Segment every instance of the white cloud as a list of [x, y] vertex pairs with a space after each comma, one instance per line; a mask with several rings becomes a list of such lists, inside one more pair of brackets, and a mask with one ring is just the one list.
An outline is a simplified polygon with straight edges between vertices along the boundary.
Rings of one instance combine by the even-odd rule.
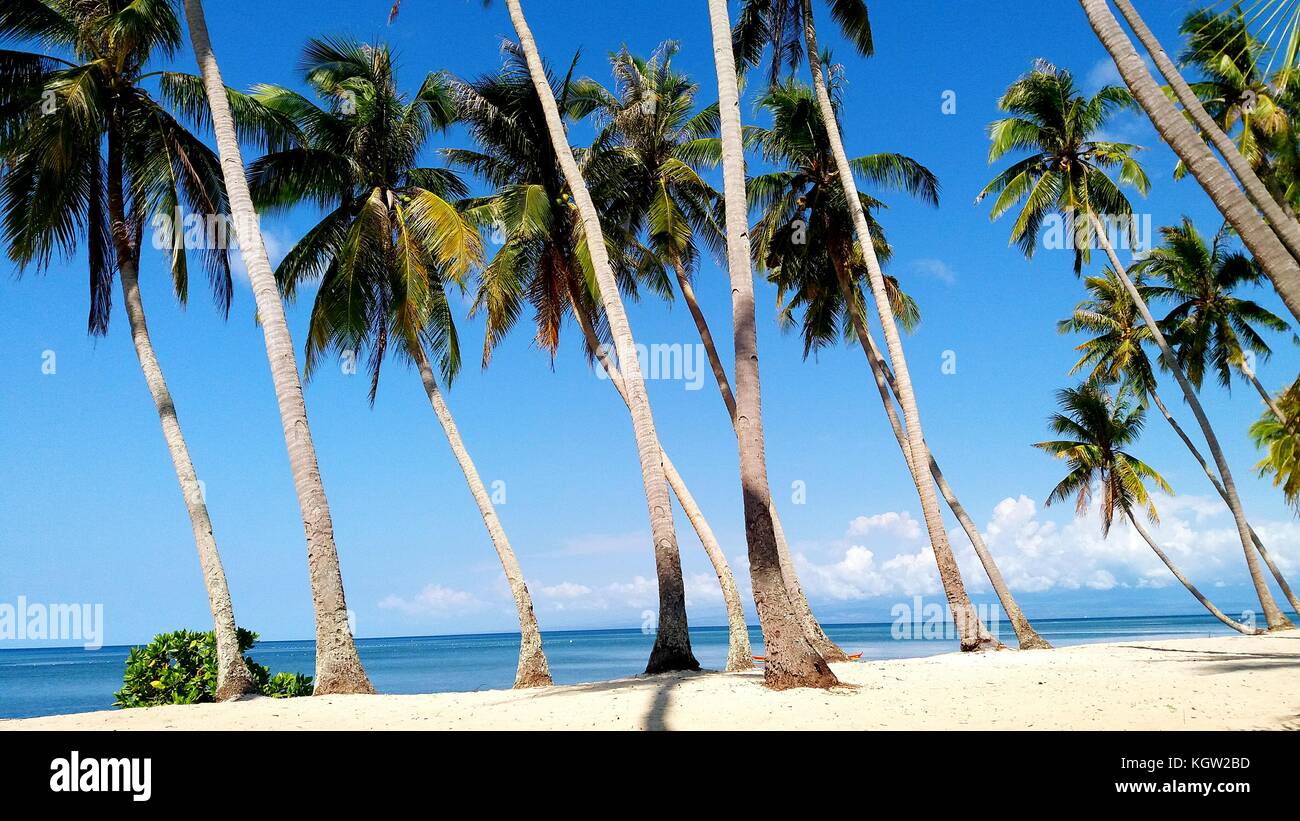
[[610, 595], [623, 599], [623, 603], [630, 607], [649, 607], [657, 605], [658, 599], [658, 588], [657, 581], [638, 575], [629, 582], [623, 583], [617, 582], [608, 584], [605, 589]]
[[429, 584], [413, 597], [407, 598], [391, 594], [379, 602], [379, 608], [400, 611], [408, 615], [424, 615], [436, 613], [457, 612], [477, 608], [480, 603], [472, 593], [452, 589], [436, 584]]
[[540, 587], [540, 593], [544, 596], [555, 599], [577, 599], [590, 595], [592, 591], [588, 586], [566, 581], [555, 585]]
[[[617, 581], [595, 586], [567, 581], [552, 585], [543, 585], [538, 588], [539, 597], [546, 600], [552, 610], [603, 610], [612, 607], [626, 607], [640, 609], [656, 607], [658, 600], [658, 587], [655, 579], [638, 575], [625, 582]], [[703, 595], [708, 595], [700, 586], [702, 579], [689, 576], [686, 580], [688, 593], [694, 591]]]
[[720, 584], [715, 574], [702, 572], [688, 575], [684, 578], [686, 597], [688, 606], [698, 603], [720, 604], [724, 602]]
[[912, 270], [916, 273], [939, 281], [947, 285], [955, 284], [957, 277], [951, 266], [941, 260], [933, 258], [924, 258], [914, 261], [911, 265]]
[[1105, 86], [1112, 85], [1123, 85], [1123, 80], [1113, 60], [1108, 57], [1095, 63], [1088, 71], [1085, 76], [1085, 87], [1090, 91], [1094, 92]]
[[869, 516], [859, 516], [849, 522], [848, 535], [855, 537], [866, 536], [874, 532], [883, 533], [907, 540], [915, 540], [921, 537], [921, 525], [908, 511], [898, 512], [893, 511]]
[[[1033, 499], [1023, 495], [998, 502], [982, 535], [1012, 590], [1023, 592], [1091, 589], [1095, 590], [1161, 588], [1178, 583], [1138, 533], [1127, 522], [1117, 518], [1108, 537], [1103, 537], [1096, 503], [1081, 516], [1060, 523], [1047, 519]], [[795, 557], [810, 596], [838, 600], [854, 600], [882, 596], [932, 595], [941, 592], [933, 555], [920, 523], [905, 511], [859, 516], [849, 523], [844, 538], [817, 551], [839, 558], [821, 565], [801, 553]], [[1159, 545], [1191, 580], [1204, 588], [1245, 583], [1246, 579], [1240, 540], [1226, 508], [1216, 497], [1158, 497], [1155, 502], [1162, 515], [1160, 525], [1144, 523]], [[1255, 527], [1284, 573], [1300, 570], [1300, 522], [1258, 522]], [[960, 528], [953, 528], [948, 537], [972, 592], [988, 591], [988, 583], [967, 536]]]

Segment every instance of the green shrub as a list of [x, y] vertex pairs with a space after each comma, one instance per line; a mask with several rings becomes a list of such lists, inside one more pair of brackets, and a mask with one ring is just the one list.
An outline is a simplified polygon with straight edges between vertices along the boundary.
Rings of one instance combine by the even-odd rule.
[[[115, 706], [126, 708], [214, 702], [217, 683], [217, 658], [214, 632], [177, 631], [158, 635], [146, 646], [131, 648], [126, 664], [123, 687], [115, 695]], [[273, 697], [298, 697], [312, 694], [311, 676], [283, 672], [271, 675], [269, 669], [244, 655], [246, 665], [261, 694]], [[257, 642], [258, 634], [239, 628], [237, 634], [240, 652], [245, 654]]]

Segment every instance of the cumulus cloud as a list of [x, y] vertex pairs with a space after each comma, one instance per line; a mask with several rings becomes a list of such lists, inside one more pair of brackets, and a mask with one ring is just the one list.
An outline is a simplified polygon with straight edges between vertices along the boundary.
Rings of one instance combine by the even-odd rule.
[[584, 597], [592, 593], [591, 588], [581, 584], [566, 581], [555, 585], [541, 587], [540, 592], [543, 596], [556, 599], [575, 599]]
[[861, 537], [876, 533], [882, 533], [908, 540], [915, 540], [920, 538], [922, 534], [921, 525], [909, 512], [889, 512], [868, 516], [859, 516], [849, 522], [848, 536]]
[[[1102, 536], [1099, 509], [1095, 503], [1081, 516], [1058, 521], [1048, 518], [1034, 499], [1022, 495], [999, 502], [981, 533], [1013, 591], [1144, 589], [1164, 587], [1178, 583], [1141, 537], [1126, 521], [1116, 520], [1107, 539]], [[941, 592], [933, 556], [920, 522], [905, 511], [860, 516], [848, 522], [844, 538], [817, 551], [838, 558], [828, 563], [813, 562], [802, 552], [795, 557], [809, 595], [834, 600], [855, 600], [883, 596], [935, 595]], [[1216, 497], [1157, 497], [1162, 522], [1146, 527], [1182, 571], [1203, 587], [1227, 586], [1246, 582], [1245, 567], [1235, 526], [1224, 505]], [[1255, 527], [1285, 573], [1300, 568], [1300, 523], [1262, 521]], [[956, 527], [948, 535], [970, 590], [987, 592], [989, 585], [966, 534]]]
[[480, 603], [472, 593], [453, 589], [436, 584], [428, 584], [417, 594], [409, 598], [391, 594], [379, 602], [379, 608], [399, 611], [409, 615], [423, 615], [463, 611], [478, 607]]

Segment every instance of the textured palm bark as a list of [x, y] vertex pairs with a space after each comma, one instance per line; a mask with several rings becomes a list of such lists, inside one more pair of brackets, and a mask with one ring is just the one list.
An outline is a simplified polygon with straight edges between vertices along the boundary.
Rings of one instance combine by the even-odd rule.
[[1148, 71], [1144, 62], [1110, 10], [1105, 0], [1080, 0], [1092, 28], [1114, 61], [1124, 81], [1161, 136], [1179, 157], [1263, 268], [1291, 314], [1300, 320], [1300, 263], [1275, 232], [1261, 217], [1250, 200], [1216, 158], [1192, 125], [1168, 98]]
[[[666, 452], [660, 451], [667, 481], [701, 542], [720, 584], [728, 617], [729, 635], [728, 656], [725, 669], [730, 672], [753, 670], [753, 657], [742, 601], [725, 554], [702, 511]], [[602, 367], [622, 399], [627, 404], [627, 396], [621, 373], [600, 343], [590, 319], [570, 293], [570, 303], [589, 350]]]
[[830, 687], [839, 683], [825, 659], [807, 639], [805, 625], [793, 604], [785, 581], [775, 530], [765, 457], [759, 374], [743, 148], [737, 76], [731, 42], [731, 28], [726, 0], [708, 0], [714, 64], [718, 82], [724, 187], [727, 258], [731, 285], [735, 362], [735, 422], [751, 579], [765, 644], [764, 682], [771, 688]]
[[[948, 505], [966, 533], [1013, 627], [1020, 649], [1050, 649], [1051, 645], [1034, 629], [1015, 600], [975, 524], [958, 500], [931, 452], [929, 460], [929, 471]], [[905, 432], [894, 405], [897, 393], [892, 374], [880, 354], [861, 314], [855, 309], [851, 311], [853, 327], [868, 361], [889, 422], [909, 470], [913, 470]], [[836, 261], [835, 266], [840, 287], [848, 305], [857, 305], [857, 295], [842, 264]]]
[[[1226, 504], [1229, 500], [1226, 491], [1214, 472], [1192, 440], [1172, 415], [1159, 396], [1154, 390], [1148, 394], [1168, 423], [1189, 450], [1203, 470], [1213, 486]], [[1300, 601], [1259, 537], [1251, 526], [1250, 535], [1252, 542], [1294, 611], [1300, 612]]]
[[807, 55], [816, 96], [836, 166], [837, 174], [849, 205], [859, 248], [866, 264], [870, 288], [879, 318], [895, 380], [906, 433], [906, 460], [920, 499], [923, 516], [934, 553], [940, 579], [951, 609], [962, 651], [997, 649], [1001, 645], [987, 631], [968, 595], [948, 539], [933, 481], [922, 466], [930, 462], [907, 363], [883, 276], [840, 133], [836, 114], [829, 95], [821, 63], [810, 0], [801, 0]]
[[[769, 497], [770, 509], [782, 572], [788, 595], [804, 627], [805, 635], [827, 662], [848, 661], [848, 654], [827, 636], [812, 611], [807, 598], [802, 590], [791, 552], [773, 498]], [[699, 305], [690, 281], [683, 266], [678, 260], [674, 267], [678, 283], [703, 345], [734, 431], [736, 424], [736, 405], [727, 374], [705, 317]]]
[[1207, 136], [1239, 181], [1251, 201], [1261, 210], [1280, 239], [1295, 257], [1300, 258], [1300, 223], [1279, 204], [1231, 139], [1220, 129], [1158, 41], [1129, 0], [1116, 0], [1116, 5], [1129, 24], [1182, 105], [1200, 131]]
[[633, 337], [615, 277], [609, 261], [599, 216], [573, 153], [535, 41], [519, 0], [507, 0], [507, 8], [544, 114], [549, 137], [581, 220], [589, 256], [625, 383], [649, 513], [659, 591], [658, 630], [646, 670], [647, 674], [700, 668], [690, 646], [684, 586], [667, 482], [660, 455], [661, 451]]
[[1257, 562], [1250, 527], [1245, 517], [1232, 476], [1215, 433], [1193, 388], [1181, 368], [1141, 294], [1133, 283], [1110, 242], [1103, 224], [1095, 213], [1089, 212], [1088, 216], [1100, 243], [1147, 326], [1170, 371], [1174, 376], [1201, 429], [1222, 482], [1225, 500], [1233, 516], [1244, 552], [1252, 583], [1256, 590], [1269, 630], [1290, 629], [1294, 626], [1277, 605]]
[[521, 641], [514, 689], [549, 686], [553, 683], [531, 597], [520, 565], [493, 505], [491, 498], [461, 437], [453, 416], [440, 391], [435, 374], [422, 348], [416, 346], [412, 352], [427, 395], [478, 508], [499, 559], [514, 600], [520, 627]]
[[235, 229], [256, 303], [307, 543], [309, 577], [316, 624], [315, 695], [375, 692], [362, 666], [352, 636], [329, 508], [309, 427], [296, 358], [281, 299], [250, 196], [241, 151], [224, 84], [210, 41], [201, 0], [185, 0], [184, 5], [193, 47], [211, 111], [214, 130]]
[[110, 175], [108, 198], [111, 232], [118, 263], [121, 288], [134, 348], [158, 415], [164, 438], [175, 470], [194, 536], [200, 567], [213, 620], [217, 663], [216, 700], [223, 701], [258, 691], [239, 648], [231, 595], [206, 504], [165, 378], [151, 341], [138, 282], [139, 241], [128, 226], [122, 186], [124, 177], [123, 145], [116, 128], [110, 126], [108, 141], [108, 160]]
[[1214, 617], [1226, 625], [1239, 632], [1248, 635], [1260, 635], [1263, 631], [1243, 625], [1227, 616], [1195, 587], [1188, 578], [1184, 576], [1178, 568], [1159, 546], [1130, 510], [1125, 511], [1129, 521], [1176, 578]]

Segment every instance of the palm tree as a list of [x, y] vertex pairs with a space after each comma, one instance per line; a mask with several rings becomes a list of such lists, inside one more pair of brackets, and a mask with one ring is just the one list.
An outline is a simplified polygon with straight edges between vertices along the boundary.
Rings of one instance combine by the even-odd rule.
[[232, 106], [209, 37], [201, 0], [185, 0], [184, 5], [192, 43], [208, 102], [236, 232], [256, 302], [307, 542], [308, 564], [316, 626], [315, 695], [375, 692], [360, 662], [351, 630], [330, 513], [310, 432], [293, 345], [280, 296], [249, 192]]
[[660, 598], [658, 631], [646, 672], [650, 673], [699, 668], [691, 651], [680, 562], [668, 486], [650, 405], [636, 352], [635, 343], [609, 256], [599, 214], [568, 139], [563, 120], [547, 72], [519, 0], [506, 0], [507, 8], [544, 115], [549, 139], [577, 210], [601, 306], [608, 323], [617, 360], [622, 372], [641, 465], [654, 545]]
[[[472, 82], [452, 81], [458, 115], [478, 146], [474, 149], [446, 149], [443, 155], [454, 165], [475, 173], [496, 190], [493, 194], [470, 203], [471, 215], [503, 240], [502, 247], [481, 271], [474, 301], [475, 311], [485, 314], [486, 326], [483, 360], [486, 365], [494, 348], [513, 327], [526, 304], [534, 308], [537, 345], [555, 356], [565, 315], [577, 305], [576, 315], [604, 328], [599, 298], [588, 285], [594, 277], [593, 257], [562, 166], [553, 147], [544, 102], [535, 85], [522, 49], [507, 43], [502, 72]], [[690, 643], [684, 631], [685, 609], [674, 615], [661, 607], [661, 631], [651, 658], [651, 670], [692, 669], [695, 662], [676, 652]], [[721, 576], [730, 574], [720, 548], [713, 552], [716, 541], [690, 495], [657, 446], [659, 468], [665, 475], [664, 492], [670, 481], [701, 536]], [[634, 245], [616, 220], [602, 245], [619, 286], [633, 293], [637, 286], [635, 264], [620, 250]], [[669, 556], [656, 548], [662, 601], [684, 609], [684, 585], [675, 548]], [[547, 98], [568, 114], [576, 109], [571, 78], [558, 82], [547, 72]], [[614, 381], [631, 398], [625, 369]], [[588, 344], [593, 351], [603, 343]]]
[[1119, 259], [1100, 216], [1123, 217], [1132, 213], [1128, 200], [1103, 169], [1117, 168], [1120, 181], [1145, 192], [1148, 186], [1144, 172], [1132, 155], [1134, 147], [1094, 141], [1093, 137], [1124, 98], [1120, 89], [1106, 88], [1090, 99], [1076, 92], [1070, 73], [1042, 62], [1008, 88], [998, 105], [1013, 116], [991, 124], [990, 163], [1013, 151], [1030, 151], [1030, 155], [996, 176], [980, 195], [997, 194], [991, 216], [994, 220], [1023, 200], [1025, 204], [1012, 230], [1012, 242], [1019, 243], [1027, 256], [1032, 254], [1042, 222], [1051, 213], [1063, 215], [1071, 222], [1081, 218], [1075, 265], [1077, 272], [1091, 242], [1099, 243], [1179, 385], [1200, 426], [1212, 454], [1234, 518], [1250, 574], [1270, 630], [1292, 626], [1275, 602], [1256, 559], [1250, 531], [1222, 449], [1194, 390], [1181, 368], [1142, 296]]
[[[119, 279], [135, 351], [157, 412], [192, 527], [215, 630], [218, 665], [217, 698], [224, 700], [257, 690], [240, 653], [229, 588], [203, 494], [146, 322], [139, 279], [145, 225], [152, 225], [154, 246], [169, 253], [170, 272], [178, 299], [184, 305], [188, 290], [188, 265], [182, 212], [219, 221], [228, 207], [216, 156], [146, 87], [150, 62], [172, 56], [181, 43], [180, 22], [169, 4], [147, 4], [128, 13], [119, 3], [21, 0], [0, 11], [0, 37], [38, 41], [54, 54], [0, 51], [0, 74], [6, 81], [0, 92], [0, 209], [9, 256], [21, 268], [46, 269], [54, 255], [74, 254], [83, 230], [90, 271], [89, 333], [100, 336], [108, 331], [114, 277]], [[228, 247], [214, 230], [203, 255], [214, 297], [221, 312], [227, 312], [232, 297]], [[184, 81], [179, 75], [161, 74], [165, 101], [168, 82]]]
[[1266, 278], [1255, 260], [1246, 254], [1230, 248], [1225, 230], [1217, 233], [1209, 247], [1190, 219], [1185, 216], [1180, 225], [1162, 227], [1163, 246], [1155, 249], [1134, 268], [1168, 283], [1152, 289], [1152, 295], [1175, 303], [1163, 323], [1182, 369], [1196, 389], [1202, 386], [1207, 365], [1216, 372], [1220, 385], [1228, 389], [1234, 371], [1248, 380], [1277, 418], [1286, 419], [1256, 376], [1248, 358], [1266, 361], [1273, 353], [1255, 326], [1282, 333], [1290, 329], [1286, 322], [1254, 301], [1234, 296], [1233, 291], [1245, 285], [1258, 285]]
[[[888, 418], [906, 462], [910, 457], [905, 430], [894, 406], [898, 385], [866, 327], [866, 303], [860, 286], [867, 276], [864, 262], [853, 241], [853, 225], [834, 166], [824, 126], [810, 88], [791, 82], [770, 88], [758, 101], [758, 107], [772, 114], [772, 128], [750, 127], [746, 136], [775, 171], [753, 178], [749, 187], [751, 199], [762, 213], [754, 229], [756, 262], [770, 271], [769, 278], [777, 284], [783, 327], [792, 326], [797, 308], [803, 308], [804, 355], [846, 336], [856, 336], [870, 364]], [[1039, 636], [1016, 603], [982, 537], [931, 455], [929, 471], [972, 543], [1024, 649], [1051, 646]], [[900, 154], [874, 154], [849, 161], [861, 180], [888, 190], [901, 190], [937, 206], [939, 185], [933, 174], [914, 159]], [[885, 277], [892, 308], [906, 330], [919, 320], [917, 309], [892, 276]], [[878, 260], [887, 261], [893, 252], [872, 213], [884, 204], [865, 193], [858, 193], [870, 223]]]
[[[716, 104], [695, 113], [694, 102], [698, 86], [671, 68], [678, 45], [664, 42], [649, 60], [635, 56], [625, 49], [609, 56], [617, 84], [612, 92], [590, 78], [576, 82], [570, 91], [574, 116], [595, 116], [600, 130], [591, 147], [582, 153], [584, 175], [603, 181], [598, 201], [607, 226], [617, 225], [626, 248], [619, 249], [620, 259], [636, 261], [638, 277], [669, 298], [673, 289], [659, 269], [671, 270], [687, 304], [707, 354], [724, 403], [735, 409], [730, 384], [709, 328], [694, 293], [691, 276], [699, 260], [696, 232], [705, 231], [716, 244], [719, 232], [712, 211], [719, 196], [700, 176], [700, 165], [717, 163], [719, 146], [715, 137], [718, 115]], [[743, 605], [729, 564], [705, 518], [665, 452], [664, 461], [670, 485], [700, 537], [723, 590], [730, 630], [727, 670], [751, 670], [753, 663]], [[621, 373], [601, 345], [593, 316], [577, 305], [572, 309], [587, 342], [588, 354], [596, 359], [626, 402]]]
[[1264, 182], [1274, 200], [1283, 208], [1293, 209], [1294, 203], [1288, 201], [1286, 183], [1279, 172], [1287, 168], [1277, 166], [1278, 148], [1285, 149], [1292, 126], [1287, 112], [1280, 102], [1277, 90], [1261, 63], [1266, 46], [1252, 35], [1240, 5], [1220, 14], [1206, 9], [1190, 12], [1182, 23], [1181, 30], [1188, 41], [1180, 60], [1182, 65], [1196, 69], [1203, 79], [1189, 85], [1190, 89], [1211, 118], [1218, 132], [1226, 135], [1237, 134], [1236, 148], [1255, 176]]
[[[1230, 506], [1230, 499], [1222, 483], [1195, 443], [1172, 414], [1159, 393], [1156, 372], [1144, 347], [1154, 340], [1127, 289], [1116, 272], [1107, 267], [1101, 276], [1086, 277], [1084, 285], [1091, 297], [1080, 303], [1069, 318], [1058, 323], [1061, 333], [1085, 333], [1093, 335], [1075, 348], [1082, 356], [1069, 373], [1074, 374], [1090, 367], [1089, 380], [1107, 384], [1122, 383], [1145, 402], [1153, 403], [1197, 462], [1220, 497]], [[1255, 531], [1251, 528], [1249, 537], [1292, 606], [1300, 608], [1295, 594]], [[1153, 299], [1158, 289], [1148, 284], [1140, 267], [1133, 273], [1133, 284], [1144, 300]]]
[[[644, 233], [648, 252], [647, 263], [671, 270], [699, 335], [733, 429], [736, 423], [736, 403], [729, 379], [706, 318], [696, 298], [692, 276], [699, 263], [701, 239], [713, 248], [725, 242], [714, 211], [720, 196], [701, 176], [705, 166], [717, 166], [722, 148], [716, 136], [719, 116], [716, 104], [694, 112], [697, 85], [671, 67], [677, 44], [665, 43], [649, 61], [624, 51], [610, 57], [617, 83], [613, 92], [590, 80], [580, 83], [581, 108], [594, 110], [602, 129], [585, 157], [588, 168], [605, 166], [599, 173], [620, 182], [613, 192], [622, 202], [623, 219], [632, 227], [632, 238]], [[773, 503], [771, 513], [788, 594], [804, 626], [806, 636], [826, 661], [844, 661], [848, 655], [828, 638], [817, 621], [800, 586], [780, 520]]]
[[[449, 149], [445, 153], [453, 163], [479, 174], [497, 191], [472, 209], [501, 236], [502, 247], [482, 273], [475, 300], [475, 310], [486, 313], [484, 363], [517, 319], [525, 302], [533, 306], [537, 330], [535, 342], [555, 357], [564, 315], [571, 311], [583, 334], [587, 353], [605, 369], [613, 386], [627, 402], [621, 372], [605, 352], [599, 310], [588, 287], [589, 257], [554, 154], [547, 149], [544, 116], [521, 56], [513, 45], [506, 49], [507, 61], [500, 74], [456, 85], [460, 117], [469, 126], [479, 150]], [[722, 589], [729, 621], [728, 671], [752, 670], [753, 664], [743, 605], [726, 557], [704, 514], [665, 451], [661, 453], [668, 482], [701, 541]], [[654, 259], [634, 235], [621, 229], [627, 217], [613, 214], [607, 225], [618, 229], [615, 262], [621, 288], [634, 295], [641, 278], [660, 291], [665, 289], [642, 262]], [[566, 79], [557, 94], [565, 111], [577, 116], [589, 110], [589, 91]], [[604, 205], [627, 202], [613, 190], [623, 182], [598, 165], [595, 169], [603, 186], [596, 200]]]
[[991, 143], [989, 153], [990, 165], [1015, 151], [1029, 152], [997, 175], [977, 196], [976, 203], [995, 195], [990, 218], [996, 220], [1023, 202], [1012, 228], [1011, 240], [1029, 259], [1035, 255], [1042, 229], [1050, 217], [1063, 218], [1073, 237], [1074, 270], [1077, 275], [1090, 259], [1090, 250], [1095, 240], [1089, 210], [1121, 220], [1133, 213], [1126, 195], [1107, 173], [1115, 173], [1120, 184], [1129, 185], [1145, 196], [1150, 183], [1135, 154], [1142, 149], [1137, 145], [1093, 139], [1114, 114], [1131, 104], [1131, 95], [1120, 86], [1106, 86], [1089, 98], [1079, 93], [1071, 73], [1039, 59], [1031, 70], [1012, 84], [999, 101], [999, 108], [1012, 116], [993, 122], [988, 129]]
[[1226, 625], [1247, 635], [1262, 632], [1230, 619], [1201, 593], [1176, 566], [1134, 514], [1134, 506], [1142, 508], [1150, 522], [1158, 523], [1157, 511], [1144, 483], [1148, 481], [1172, 496], [1172, 489], [1154, 469], [1123, 449], [1137, 441], [1144, 426], [1144, 411], [1140, 405], [1130, 404], [1124, 388], [1113, 397], [1093, 381], [1079, 387], [1058, 391], [1058, 401], [1061, 411], [1050, 417], [1049, 424], [1054, 432], [1065, 438], [1037, 443], [1033, 445], [1068, 463], [1070, 472], [1055, 487], [1046, 501], [1047, 506], [1076, 497], [1076, 515], [1083, 515], [1093, 498], [1094, 486], [1101, 492], [1099, 502], [1103, 536], [1108, 535], [1116, 513], [1122, 513], [1172, 573], [1209, 612]]
[[[1243, 192], [1219, 162], [1194, 127], [1174, 105], [1154, 79], [1109, 8], [1106, 0], [1079, 0], [1092, 27], [1114, 61], [1129, 90], [1165, 140], [1169, 144], [1259, 262], [1293, 316], [1300, 317], [1300, 225], [1287, 217], [1252, 171], [1245, 160], [1230, 160], [1235, 173], [1250, 194]], [[1129, 5], [1125, 14], [1145, 38], [1165, 76], [1169, 79], [1179, 100], [1196, 119], [1197, 127], [1215, 139], [1215, 146], [1229, 158], [1235, 149], [1228, 137], [1213, 137], [1218, 129], [1180, 75]], [[1269, 221], [1262, 220], [1255, 207], [1264, 211]], [[1124, 11], [1124, 0], [1119, 0]]]
[[331, 210], [286, 256], [276, 273], [285, 295], [292, 297], [304, 281], [320, 279], [304, 356], [308, 378], [326, 350], [370, 351], [372, 404], [385, 355], [390, 351], [413, 361], [487, 529], [513, 595], [520, 625], [521, 641], [515, 688], [552, 685], [533, 604], [518, 561], [439, 387], [428, 353], [435, 352], [442, 378], [451, 381], [460, 364], [458, 337], [445, 291], [482, 258], [478, 230], [448, 199], [465, 197], [467, 190], [453, 172], [419, 165], [419, 154], [434, 132], [444, 130], [455, 116], [445, 79], [431, 73], [410, 99], [396, 88], [391, 51], [385, 46], [362, 45], [348, 40], [312, 39], [306, 47], [302, 63], [307, 82], [328, 105], [324, 109], [298, 93], [276, 86], [259, 86], [254, 98], [296, 126], [291, 147], [255, 161], [249, 171], [254, 202], [261, 207], [287, 207], [310, 200]]
[[[818, 107], [825, 123], [829, 146], [867, 273], [867, 278], [885, 339], [888, 360], [892, 368], [907, 438], [908, 464], [920, 501], [943, 587], [956, 622], [963, 650], [991, 649], [1000, 646], [983, 625], [971, 603], [949, 542], [932, 479], [924, 467], [930, 460], [914, 392], [886, 280], [879, 261], [866, 211], [858, 194], [852, 166], [844, 146], [817, 39], [812, 0], [748, 0], [734, 38], [736, 50], [747, 63], [757, 62], [765, 43], [772, 44], [772, 79], [779, 74], [779, 61], [788, 58], [792, 66], [801, 53], [807, 57]], [[866, 57], [873, 53], [873, 40], [867, 7], [863, 0], [827, 0], [833, 17], [859, 53]]]
[[772, 688], [832, 687], [839, 681], [819, 652], [807, 639], [807, 626], [793, 602], [783, 572], [783, 562], [777, 537], [767, 470], [761, 410], [761, 395], [746, 191], [745, 166], [736, 63], [730, 47], [731, 25], [726, 0], [707, 0], [719, 98], [719, 123], [724, 182], [724, 215], [727, 261], [732, 293], [733, 340], [735, 360], [737, 437], [747, 542], [755, 600], [764, 636], [766, 654], [765, 681]]
[[[1257, 465], [1260, 477], [1272, 475], [1274, 486], [1282, 488], [1287, 501], [1295, 510], [1300, 511], [1300, 433], [1297, 429], [1297, 421], [1300, 417], [1300, 378], [1275, 399], [1275, 404], [1285, 413], [1285, 417], [1275, 416], [1271, 410], [1266, 410], [1259, 420], [1250, 427], [1250, 434], [1257, 447], [1266, 451], [1265, 456]], [[1293, 608], [1300, 610], [1300, 604], [1288, 593]]]

